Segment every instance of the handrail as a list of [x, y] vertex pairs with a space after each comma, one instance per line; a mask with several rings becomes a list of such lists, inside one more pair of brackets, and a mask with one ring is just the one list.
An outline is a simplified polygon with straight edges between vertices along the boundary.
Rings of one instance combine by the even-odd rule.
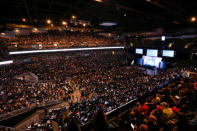
[[[24, 110], [16, 110], [12, 112], [8, 112], [10, 113], [0, 115], [0, 121], [6, 120], [18, 115], [22, 114], [28, 111], [30, 111], [34, 109], [39, 108], [50, 106], [56, 104], [58, 104], [64, 101], [62, 100], [55, 100], [57, 101], [53, 101], [39, 104], [34, 103], [33, 105], [36, 105], [34, 106], [29, 107], [22, 109]], [[175, 78], [169, 81], [163, 83], [158, 86], [158, 87], [151, 91], [136, 99], [134, 99], [116, 108], [111, 111], [106, 113], [106, 114], [109, 119], [110, 115], [111, 115], [125, 108], [126, 107], [127, 107], [132, 104], [133, 104], [141, 98], [145, 96], [147, 96], [156, 91], [157, 90], [162, 88], [168, 84], [169, 84], [175, 81], [181, 77], [181, 75], [180, 75]], [[88, 127], [90, 123], [88, 123], [90, 122], [86, 123], [83, 127]]]
[[[181, 77], [181, 75], [178, 76], [172, 80], [165, 82], [161, 84], [156, 88], [150, 92], [146, 93], [149, 94], [153, 92], [158, 89], [160, 89], [169, 84], [170, 84], [170, 83], [175, 81]], [[134, 101], [138, 100], [139, 98], [135, 99], [134, 99], [120, 106], [115, 109], [114, 109], [111, 111], [106, 113], [106, 115], [108, 115], [113, 112], [127, 105], [132, 103]], [[145, 93], [144, 95], [146, 95]]]
[[0, 121], [3, 121], [19, 115], [27, 112], [37, 108], [40, 108], [49, 106], [61, 103], [62, 102], [64, 101], [62, 100], [58, 100], [60, 101], [57, 100], [55, 101], [53, 101], [39, 104], [33, 103], [32, 106], [24, 108], [19, 110], [15, 110], [11, 112], [5, 113], [0, 115]]

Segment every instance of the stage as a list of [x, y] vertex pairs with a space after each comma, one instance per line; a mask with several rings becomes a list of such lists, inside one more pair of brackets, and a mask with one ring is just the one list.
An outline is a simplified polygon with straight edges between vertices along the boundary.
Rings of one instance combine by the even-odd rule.
[[160, 73], [160, 72], [161, 71], [156, 68], [144, 67], [136, 66], [137, 68], [144, 71], [147, 75], [152, 75], [150, 76], [155, 75], [156, 75]]

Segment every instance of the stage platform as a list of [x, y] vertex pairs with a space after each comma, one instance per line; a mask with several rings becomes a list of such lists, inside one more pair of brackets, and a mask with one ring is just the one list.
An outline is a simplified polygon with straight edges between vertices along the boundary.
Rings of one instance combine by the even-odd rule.
[[160, 73], [160, 70], [156, 69], [158, 68], [153, 68], [147, 67], [137, 66], [138, 69], [145, 71], [147, 75], [156, 75]]

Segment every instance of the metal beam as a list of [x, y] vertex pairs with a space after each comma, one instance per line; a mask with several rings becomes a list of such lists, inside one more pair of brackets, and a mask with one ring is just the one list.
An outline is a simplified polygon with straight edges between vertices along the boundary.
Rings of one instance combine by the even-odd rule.
[[157, 0], [158, 1], [151, 0], [149, 1], [145, 0], [149, 3], [151, 3], [151, 4], [156, 6], [167, 10], [170, 11], [170, 12], [175, 14], [179, 16], [181, 16], [183, 15], [178, 12], [163, 5]]

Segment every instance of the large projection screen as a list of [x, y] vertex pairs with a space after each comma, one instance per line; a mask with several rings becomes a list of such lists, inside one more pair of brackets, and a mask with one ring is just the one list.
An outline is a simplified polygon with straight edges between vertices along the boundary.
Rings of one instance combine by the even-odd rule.
[[174, 57], [174, 50], [163, 50], [162, 52], [162, 56], [167, 57]]
[[143, 54], [143, 49], [136, 48], [136, 54]]
[[162, 58], [160, 57], [155, 57], [147, 56], [143, 56], [143, 65], [148, 66], [150, 66], [158, 68], [161, 66], [159, 66], [161, 61], [162, 61]]
[[158, 50], [154, 49], [147, 49], [146, 55], [149, 56], [153, 56], [157, 57], [158, 54]]

